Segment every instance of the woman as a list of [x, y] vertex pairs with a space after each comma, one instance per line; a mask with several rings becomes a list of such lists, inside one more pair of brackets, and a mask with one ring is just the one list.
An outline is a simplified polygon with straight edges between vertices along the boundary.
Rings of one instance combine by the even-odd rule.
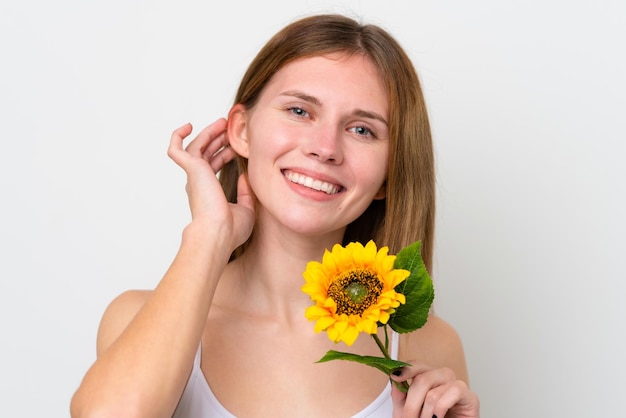
[[[168, 155], [185, 170], [192, 220], [183, 232], [180, 250], [155, 291], [129, 291], [116, 298], [105, 311], [98, 334], [98, 357], [72, 399], [72, 416], [110, 416], [365, 417], [478, 417], [478, 399], [466, 384], [468, 379], [462, 347], [455, 330], [433, 314], [420, 330], [394, 338], [391, 349], [399, 359], [413, 364], [394, 373], [390, 379], [411, 382], [407, 395], [399, 391], [380, 371], [348, 362], [314, 363], [335, 344], [316, 332], [303, 314], [312, 301], [301, 290], [306, 262], [320, 259], [325, 249], [342, 242], [374, 240], [394, 253], [416, 240], [422, 240], [422, 255], [429, 268], [432, 254], [434, 218], [434, 162], [426, 109], [415, 70], [400, 46], [384, 30], [337, 15], [320, 15], [296, 21], [275, 35], [254, 59], [244, 77], [227, 120], [220, 119], [199, 133], [184, 149], [182, 142], [193, 130], [188, 124], [173, 132]], [[359, 338], [348, 349], [361, 355], [379, 355], [377, 345], [370, 338]]]

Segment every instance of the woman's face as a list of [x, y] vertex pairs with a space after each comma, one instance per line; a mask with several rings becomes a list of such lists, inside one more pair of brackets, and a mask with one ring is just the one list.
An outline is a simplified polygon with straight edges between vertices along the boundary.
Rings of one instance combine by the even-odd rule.
[[261, 205], [259, 215], [299, 233], [316, 235], [336, 232], [342, 235], [346, 226], [364, 212], [373, 199], [384, 199], [388, 149], [388, 99], [378, 72], [369, 59], [361, 55], [349, 56], [332, 55], [298, 59], [279, 70], [264, 89], [253, 109], [241, 112], [245, 126], [240, 132], [245, 146], [241, 153], [248, 158], [248, 173], [251, 186]]

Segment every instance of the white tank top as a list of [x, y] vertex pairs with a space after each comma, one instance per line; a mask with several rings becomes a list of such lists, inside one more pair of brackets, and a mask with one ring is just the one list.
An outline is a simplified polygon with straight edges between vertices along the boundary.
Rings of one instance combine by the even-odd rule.
[[[172, 418], [238, 418], [225, 408], [215, 396], [207, 382], [200, 367], [201, 363], [201, 347], [199, 347], [196, 354], [191, 374], [181, 398]], [[351, 418], [390, 418], [392, 414], [391, 383], [388, 383], [381, 393], [368, 406]], [[391, 357], [397, 360], [398, 350], [398, 334], [392, 331], [391, 348]]]

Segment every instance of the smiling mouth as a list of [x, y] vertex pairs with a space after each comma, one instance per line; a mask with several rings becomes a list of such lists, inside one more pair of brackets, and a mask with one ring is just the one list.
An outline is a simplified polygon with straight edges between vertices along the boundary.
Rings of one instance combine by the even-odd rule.
[[340, 191], [341, 187], [337, 185], [312, 178], [295, 172], [288, 171], [284, 173], [285, 176], [290, 182], [295, 183], [314, 190], [323, 192], [330, 195], [336, 194]]

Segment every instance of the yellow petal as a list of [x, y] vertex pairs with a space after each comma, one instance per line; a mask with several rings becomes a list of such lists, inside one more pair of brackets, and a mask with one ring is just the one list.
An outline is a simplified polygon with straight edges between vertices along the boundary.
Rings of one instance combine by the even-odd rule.
[[361, 263], [368, 265], [373, 266], [375, 263], [377, 252], [376, 244], [371, 240], [370, 240], [363, 249], [361, 253]]
[[348, 327], [348, 323], [345, 317], [345, 315], [341, 315], [340, 319], [334, 324], [334, 329], [339, 333], [343, 333], [346, 329]]
[[326, 298], [322, 306], [334, 314], [336, 313], [337, 307], [336, 302], [331, 298]]
[[327, 334], [330, 340], [336, 343], [340, 341], [339, 337], [338, 339], [339, 333], [336, 329], [335, 324], [327, 329]]
[[386, 324], [389, 320], [390, 316], [386, 311], [382, 311], [378, 320], [380, 322], [383, 324]]
[[408, 270], [400, 269], [396, 269], [388, 273], [387, 277], [391, 278], [390, 279], [391, 288], [394, 288], [405, 280], [410, 276], [410, 272]]
[[315, 324], [314, 329], [315, 332], [320, 332], [325, 330], [331, 326], [336, 322], [335, 318], [331, 316], [326, 316], [328, 317], [323, 317], [318, 320]]
[[314, 320], [328, 316], [332, 314], [329, 310], [321, 307], [317, 305], [315, 305], [308, 307], [305, 311], [305, 317], [310, 320]]
[[377, 322], [372, 320], [364, 320], [360, 321], [360, 326], [363, 332], [365, 332], [369, 334], [375, 334], [377, 331]]
[[388, 247], [384, 246], [386, 247], [381, 248], [378, 253], [376, 257], [376, 263], [379, 269], [383, 271], [383, 272], [387, 272], [393, 269], [393, 265], [396, 257], [387, 255]]
[[356, 326], [352, 325], [351, 325], [347, 327], [347, 329], [343, 332], [342, 339], [346, 345], [351, 346], [356, 340], [359, 334], [359, 331]]
[[397, 293], [396, 296], [396, 300], [402, 304], [404, 304], [406, 303], [406, 299], [405, 295], [401, 293]]

